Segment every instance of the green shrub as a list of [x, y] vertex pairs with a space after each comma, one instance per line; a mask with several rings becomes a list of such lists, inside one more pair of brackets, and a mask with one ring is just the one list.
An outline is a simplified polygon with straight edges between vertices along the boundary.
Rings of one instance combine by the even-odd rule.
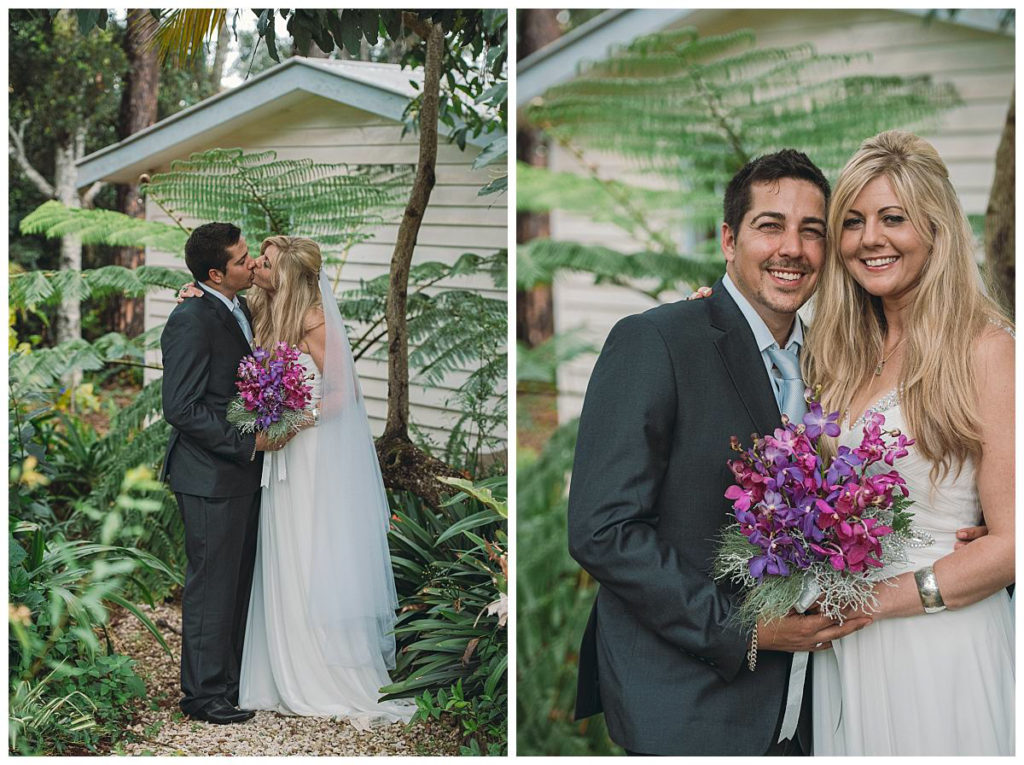
[[396, 627], [398, 654], [394, 683], [381, 689], [389, 698], [417, 695], [417, 720], [446, 715], [457, 718], [462, 731], [463, 754], [505, 754], [507, 750], [507, 662], [508, 658], [507, 613], [507, 476], [498, 476], [476, 484], [458, 480], [449, 481], [462, 490], [436, 513], [411, 495], [394, 495], [390, 542], [402, 612]]

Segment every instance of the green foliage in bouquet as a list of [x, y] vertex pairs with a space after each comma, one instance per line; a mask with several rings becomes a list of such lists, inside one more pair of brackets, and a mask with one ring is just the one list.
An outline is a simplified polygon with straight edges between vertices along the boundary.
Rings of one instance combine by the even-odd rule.
[[[722, 531], [712, 574], [716, 580], [726, 580], [743, 589], [744, 595], [730, 617], [734, 623], [745, 629], [751, 629], [759, 620], [772, 621], [783, 618], [800, 599], [805, 587], [805, 578], [797, 576], [766, 576], [756, 581], [749, 573], [749, 561], [760, 552], [740, 531], [734, 523]], [[846, 608], [863, 608], [870, 610], [878, 605], [873, 588], [881, 579], [876, 568], [859, 577], [823, 564], [804, 573], [808, 583], [813, 582], [824, 595], [819, 607], [823, 613], [836, 618]], [[880, 523], [892, 527], [893, 532], [881, 538], [883, 561], [898, 562], [906, 560], [906, 551], [912, 539], [911, 519], [914, 515], [907, 510], [914, 503], [907, 496], [896, 492], [890, 508], [877, 514]], [[799, 535], [799, 531], [792, 530], [793, 535]]]
[[449, 481], [460, 491], [436, 513], [411, 494], [392, 496], [391, 553], [402, 612], [395, 630], [398, 643], [396, 682], [380, 690], [390, 697], [415, 696], [418, 709], [414, 720], [446, 715], [457, 718], [463, 733], [462, 754], [507, 754], [507, 665], [508, 659], [507, 612], [507, 477], [499, 476], [476, 483], [454, 479]]

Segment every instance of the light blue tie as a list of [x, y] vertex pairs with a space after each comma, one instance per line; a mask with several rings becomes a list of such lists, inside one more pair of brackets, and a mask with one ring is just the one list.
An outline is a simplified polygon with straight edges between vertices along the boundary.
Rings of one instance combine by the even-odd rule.
[[805, 385], [801, 375], [799, 361], [796, 350], [786, 349], [780, 349], [774, 345], [766, 349], [769, 357], [781, 376], [781, 380], [778, 384], [776, 396], [781, 412], [786, 413], [792, 423], [800, 423], [807, 410], [804, 396], [805, 390]]
[[[781, 377], [777, 385], [776, 397], [781, 412], [787, 414], [791, 422], [798, 425], [806, 412], [805, 385], [801, 375], [797, 350], [781, 349], [774, 345], [767, 349], [768, 355]], [[785, 713], [780, 731], [779, 742], [793, 737], [798, 723], [809, 655], [806, 651], [793, 654], [789, 680]]]
[[249, 323], [244, 313], [239, 305], [235, 305], [232, 309], [232, 313], [243, 332], [248, 343], [251, 346], [253, 342], [253, 334]]

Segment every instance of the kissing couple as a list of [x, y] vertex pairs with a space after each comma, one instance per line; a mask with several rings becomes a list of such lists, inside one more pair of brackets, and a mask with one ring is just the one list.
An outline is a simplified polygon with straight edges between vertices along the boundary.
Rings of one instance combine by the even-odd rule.
[[[1014, 582], [1014, 337], [1011, 322], [981, 288], [971, 230], [941, 158], [929, 143], [910, 133], [889, 130], [863, 142], [831, 188], [821, 171], [802, 153], [788, 149], [752, 160], [731, 179], [725, 192], [721, 243], [727, 274], [698, 300], [680, 301], [623, 319], [611, 330], [589, 383], [580, 421], [569, 501], [569, 552], [601, 584], [581, 646], [576, 717], [604, 712], [612, 739], [633, 755], [1013, 755], [1014, 749], [1013, 611], [1005, 588]], [[739, 590], [711, 578], [715, 541], [730, 519], [730, 438], [773, 433], [783, 414], [800, 423], [805, 411], [804, 386], [819, 387], [824, 412], [841, 412], [841, 431], [831, 446], [855, 447], [865, 421], [879, 414], [915, 442], [899, 467], [911, 496], [914, 527], [933, 541], [908, 550], [905, 561], [885, 567], [874, 587], [876, 608], [848, 612], [835, 622], [813, 609], [743, 629], [735, 618]], [[813, 318], [806, 327], [796, 313], [814, 293]]]
[[[185, 524], [187, 569], [182, 605], [181, 710], [193, 719], [224, 725], [252, 719], [255, 710], [270, 710], [287, 715], [339, 716], [364, 729], [370, 723], [408, 721], [416, 707], [405, 701], [378, 701], [395, 659], [394, 627], [397, 601], [387, 537], [390, 513], [347, 334], [316, 243], [302, 237], [272, 236], [261, 242], [259, 258], [252, 258], [240, 229], [230, 223], [209, 223], [195, 228], [185, 246], [185, 261], [196, 282], [182, 290], [180, 303], [170, 314], [161, 337], [164, 417], [172, 428], [162, 473], [174, 493]], [[227, 405], [235, 398], [239, 362], [257, 347], [270, 351], [283, 342], [298, 349], [312, 387], [312, 405], [303, 429], [275, 442], [262, 433], [243, 434], [226, 420]]]

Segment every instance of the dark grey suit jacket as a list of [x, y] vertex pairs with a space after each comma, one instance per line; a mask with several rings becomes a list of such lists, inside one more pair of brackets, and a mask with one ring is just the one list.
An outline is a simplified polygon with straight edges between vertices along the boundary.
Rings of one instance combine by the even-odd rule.
[[717, 533], [730, 519], [731, 506], [723, 494], [734, 478], [727, 466], [733, 434], [749, 446], [751, 433], [766, 433], [780, 425], [778, 406], [752, 331], [720, 280], [710, 298], [666, 305], [621, 320], [610, 333], [591, 378], [582, 412], [569, 500], [570, 554], [601, 584], [581, 647], [576, 718], [604, 711], [612, 739], [633, 752], [669, 755], [760, 755], [771, 746], [783, 703], [792, 654], [761, 651], [755, 673], [746, 669], [745, 654], [749, 635], [729, 620], [735, 606], [728, 586], [716, 586], [709, 574]]
[[[239, 361], [252, 350], [231, 311], [220, 300], [204, 291], [203, 297], [186, 299], [171, 312], [161, 336], [163, 363], [162, 401], [165, 418], [172, 428], [160, 479], [169, 480], [171, 491], [206, 497], [233, 497], [259, 491], [263, 456], [261, 451], [250, 461], [256, 437], [251, 434], [243, 435], [226, 420], [227, 405], [238, 393], [235, 385]], [[250, 317], [245, 301], [240, 298], [243, 311]]]

